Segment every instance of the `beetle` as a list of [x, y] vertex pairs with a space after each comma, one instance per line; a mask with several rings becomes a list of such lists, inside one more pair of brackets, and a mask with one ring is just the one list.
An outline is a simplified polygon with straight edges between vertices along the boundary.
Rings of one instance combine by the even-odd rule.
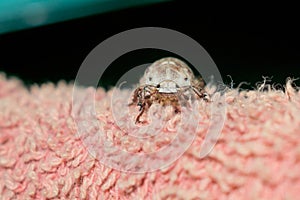
[[132, 102], [128, 105], [134, 105], [139, 106], [139, 110], [140, 112], [136, 118], [136, 123], [144, 123], [140, 119], [143, 114], [150, 108], [153, 103], [158, 103], [163, 106], [170, 105], [175, 106], [175, 113], [180, 112], [179, 97], [183, 96], [188, 100], [187, 96], [191, 96], [191, 90], [198, 98], [203, 99], [208, 102], [210, 99], [208, 94], [204, 89], [205, 83], [201, 77], [196, 78], [193, 72], [189, 66], [184, 62], [176, 58], [172, 57], [166, 57], [156, 61], [148, 67], [145, 71], [143, 76], [140, 80], [138, 86], [133, 93]]

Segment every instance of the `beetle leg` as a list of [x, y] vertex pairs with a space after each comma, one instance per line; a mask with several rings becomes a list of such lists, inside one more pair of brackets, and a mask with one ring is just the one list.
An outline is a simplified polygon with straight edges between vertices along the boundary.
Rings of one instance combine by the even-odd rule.
[[143, 102], [144, 97], [145, 99], [145, 87], [140, 87], [136, 89], [135, 89], [132, 100], [132, 102], [127, 105], [129, 106], [136, 105], [140, 107], [141, 107], [141, 106]]
[[[136, 119], [136, 123], [145, 123], [141, 121], [140, 120], [141, 116], [150, 108], [152, 104], [152, 101], [151, 96], [156, 92], [151, 90], [151, 86], [145, 86], [141, 92], [140, 90], [139, 99], [138, 106], [140, 106], [139, 112], [140, 110], [140, 112]], [[147, 92], [151, 93], [147, 95], [146, 92]], [[150, 87], [150, 91], [149, 89]], [[147, 90], [148, 88], [148, 92]]]
[[208, 93], [207, 92], [206, 93], [204, 89], [200, 89], [200, 90], [197, 88], [193, 86], [190, 88], [192, 88], [195, 93], [196, 93], [198, 97], [203, 99], [207, 102], [211, 102], [211, 100]]
[[132, 101], [128, 106], [130, 106], [134, 105], [139, 106], [139, 110], [140, 112], [136, 118], [136, 122], [134, 123], [141, 123], [140, 119], [143, 114], [149, 109], [152, 104], [152, 95], [156, 93], [157, 91], [155, 87], [153, 86], [148, 85], [144, 86], [141, 86], [134, 91], [134, 93]]
[[139, 109], [139, 111], [141, 111], [143, 106], [144, 106], [143, 103], [144, 105], [143, 101], [144, 103], [144, 89], [143, 92], [140, 88], [137, 94], [137, 97], [138, 101], [137, 106], [141, 107]]
[[145, 122], [140, 120], [140, 118], [141, 118], [143, 114], [146, 114], [149, 108], [151, 107], [152, 103], [150, 100], [146, 100], [141, 106], [140, 108], [140, 112], [136, 119], [136, 123], [135, 121], [136, 125], [138, 123], [145, 123]]
[[136, 124], [141, 122], [140, 119], [140, 118], [143, 114], [145, 110], [145, 106], [143, 105], [141, 105], [140, 110], [140, 112], [136, 118], [136, 123], [135, 121]]

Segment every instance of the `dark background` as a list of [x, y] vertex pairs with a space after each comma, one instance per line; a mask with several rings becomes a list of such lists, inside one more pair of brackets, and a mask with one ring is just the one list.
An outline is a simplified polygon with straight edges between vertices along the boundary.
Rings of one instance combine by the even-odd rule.
[[[122, 31], [137, 27], [152, 26], [170, 28], [181, 32], [195, 39], [205, 48], [217, 65], [226, 84], [230, 84], [231, 80], [227, 75], [231, 76], [236, 86], [243, 81], [250, 83], [249, 87], [244, 84], [244, 88], [251, 88], [258, 82], [263, 80], [262, 76], [272, 77], [272, 82], [284, 84], [287, 77], [295, 78], [300, 77], [300, 44], [298, 27], [299, 23], [299, 14], [290, 7], [280, 5], [274, 11], [271, 7], [261, 8], [256, 5], [250, 8], [246, 5], [239, 8], [210, 5], [197, 4], [190, 1], [172, 1], [169, 2], [111, 12], [22, 31], [0, 35], [0, 71], [4, 71], [6, 74], [19, 77], [28, 85], [33, 83], [56, 82], [62, 79], [69, 81], [75, 79], [77, 71], [85, 58], [92, 49], [107, 38]], [[144, 63], [151, 62], [161, 57], [168, 55], [168, 53], [154, 50], [145, 50], [131, 53], [122, 57], [110, 66], [101, 82], [105, 86], [114, 84], [120, 75], [133, 66]], [[298, 80], [295, 84], [300, 85]]]

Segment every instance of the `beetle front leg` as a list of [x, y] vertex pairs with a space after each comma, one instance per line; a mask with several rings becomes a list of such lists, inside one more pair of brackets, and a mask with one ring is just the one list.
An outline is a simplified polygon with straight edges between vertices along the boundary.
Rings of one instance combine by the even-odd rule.
[[141, 107], [139, 109], [139, 111], [142, 111], [145, 105], [144, 100], [145, 96], [145, 92], [144, 89], [140, 89], [137, 94], [137, 97], [138, 101], [137, 106]]
[[141, 122], [140, 119], [143, 114], [144, 113], [146, 108], [145, 97], [145, 87], [141, 87], [137, 88], [134, 92], [133, 96], [132, 101], [128, 106], [133, 106], [131, 105], [139, 106], [139, 110], [140, 112], [136, 118], [135, 124], [136, 122], [136, 124]]
[[136, 118], [136, 124], [139, 123], [143, 123], [140, 119], [145, 112], [149, 109], [152, 104], [152, 100], [151, 96], [156, 92], [156, 88], [152, 86], [141, 86], [135, 90], [134, 93], [132, 103], [129, 104], [129, 106], [134, 105], [139, 106], [139, 110], [140, 112]]
[[141, 96], [142, 88], [140, 87], [136, 89], [135, 90], [133, 94], [133, 97], [131, 103], [128, 104], [128, 106], [137, 105], [139, 105], [139, 103], [141, 100]]
[[145, 122], [140, 120], [140, 119], [143, 115], [147, 115], [147, 111], [148, 111], [152, 104], [153, 103], [149, 100], [151, 99], [146, 99], [140, 106], [140, 112], [137, 117], [136, 120], [135, 124], [136, 122], [136, 124], [141, 123], [145, 123]]
[[136, 123], [141, 123], [140, 118], [143, 114], [145, 111], [145, 105], [141, 104], [143, 105], [140, 105], [140, 111], [139, 109], [140, 112], [136, 118], [136, 122], [134, 123], [138, 124]]

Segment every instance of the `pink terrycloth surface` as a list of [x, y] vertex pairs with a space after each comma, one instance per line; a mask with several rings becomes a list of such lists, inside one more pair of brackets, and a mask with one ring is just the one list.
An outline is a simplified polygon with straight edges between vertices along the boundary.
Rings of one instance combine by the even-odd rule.
[[[220, 139], [211, 153], [203, 159], [198, 158], [203, 137], [200, 131], [192, 145], [182, 157], [170, 166], [162, 170], [151, 173], [137, 174], [123, 173], [104, 166], [92, 157], [82, 145], [81, 141], [76, 135], [76, 125], [71, 116], [72, 95], [73, 85], [61, 82], [56, 86], [52, 84], [46, 84], [40, 87], [34, 85], [28, 92], [20, 82], [14, 79], [8, 80], [0, 74], [0, 199], [151, 199], [299, 199], [300, 193], [300, 93], [294, 90], [288, 81], [285, 92], [271, 90], [267, 92], [259, 91], [239, 92], [235, 90], [228, 91], [226, 95], [227, 109], [227, 118]], [[99, 89], [97, 93], [97, 100], [105, 102], [109, 95]], [[110, 133], [114, 138], [118, 138], [116, 129], [111, 128]], [[103, 122], [109, 124], [109, 118], [101, 118]]]

